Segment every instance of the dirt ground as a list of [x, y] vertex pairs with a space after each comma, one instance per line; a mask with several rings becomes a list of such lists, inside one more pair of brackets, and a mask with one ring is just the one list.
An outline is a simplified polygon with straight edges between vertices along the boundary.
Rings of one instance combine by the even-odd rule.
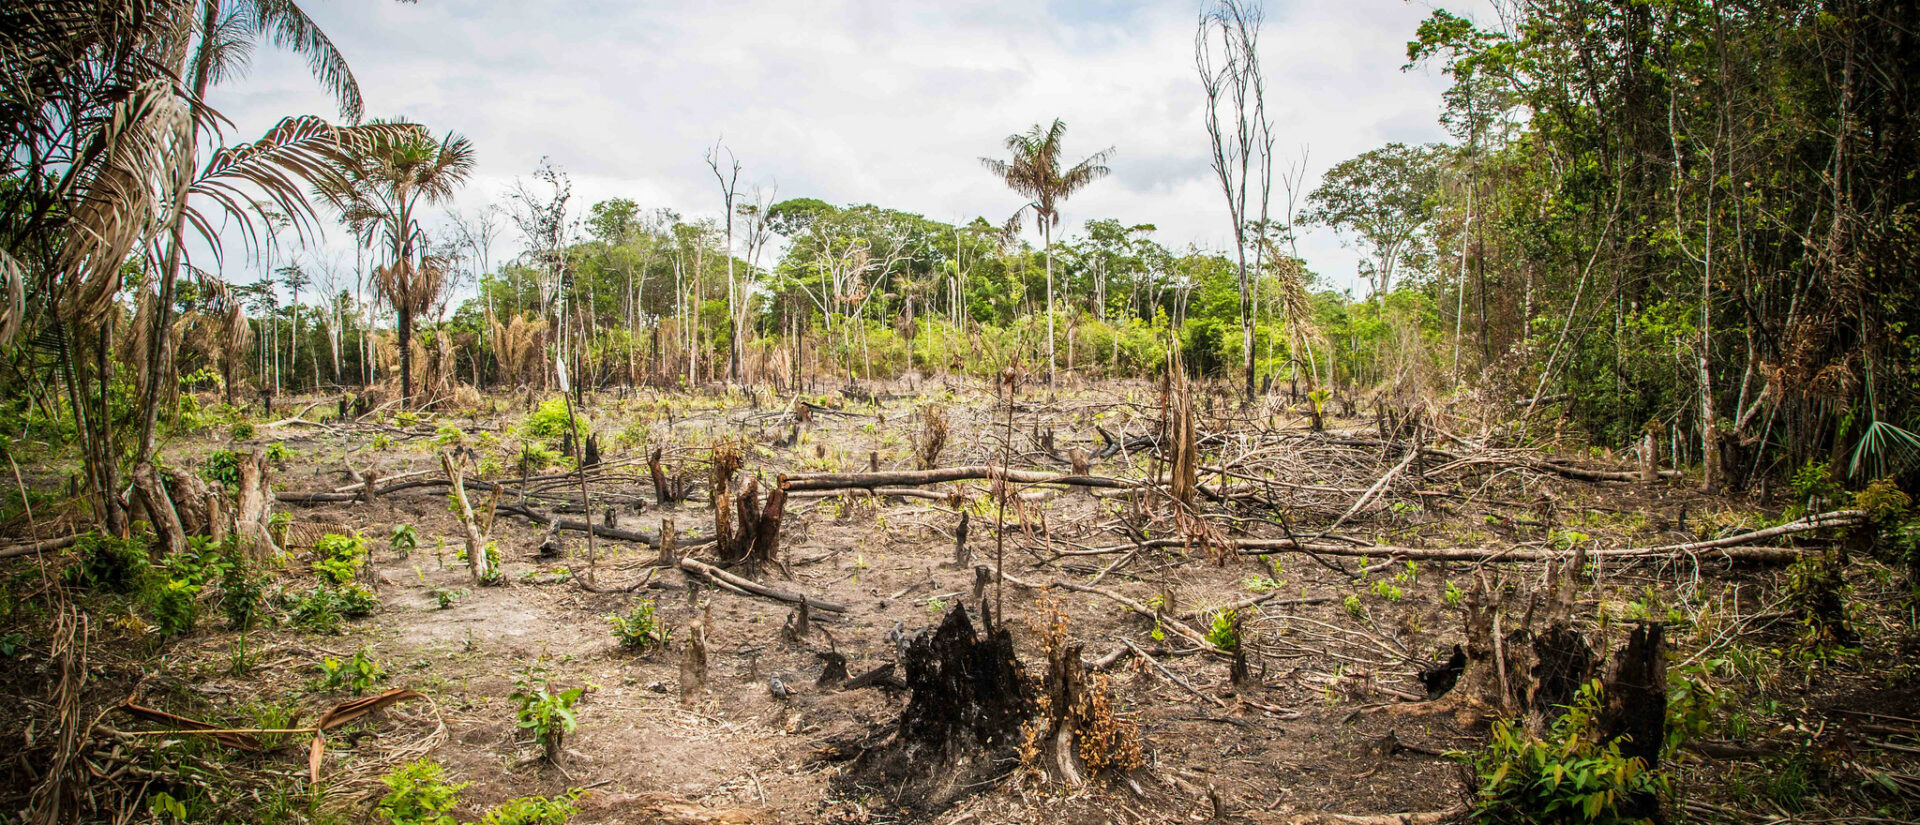
[[[1417, 676], [1463, 639], [1457, 594], [1482, 575], [1538, 583], [1543, 565], [1316, 557], [1295, 553], [1213, 559], [1203, 547], [1086, 552], [1131, 542], [1125, 527], [1144, 504], [1124, 492], [1033, 486], [1005, 509], [1004, 570], [1023, 581], [1097, 584], [1206, 626], [1205, 609], [1273, 593], [1246, 615], [1253, 682], [1231, 686], [1227, 666], [1098, 594], [1005, 587], [1003, 599], [1023, 661], [1037, 675], [1041, 655], [1025, 625], [1043, 598], [1059, 606], [1090, 661], [1136, 644], [1160, 666], [1124, 655], [1108, 671], [1120, 713], [1138, 722], [1148, 761], [1133, 777], [1065, 789], [1017, 772], [938, 812], [897, 810], [882, 789], [847, 789], [826, 750], [896, 719], [908, 697], [900, 689], [816, 690], [825, 650], [838, 650], [856, 675], [897, 658], [889, 630], [932, 626], [955, 604], [976, 605], [974, 568], [952, 564], [961, 512], [971, 513], [969, 546], [976, 562], [996, 556], [991, 485], [983, 481], [941, 485], [948, 499], [792, 496], [780, 543], [792, 577], [768, 571], [764, 583], [851, 606], [843, 617], [815, 611], [816, 632], [792, 642], [783, 633], [793, 605], [701, 586], [695, 597], [709, 604], [709, 687], [687, 703], [681, 700], [681, 638], [699, 612], [682, 571], [655, 568], [653, 547], [616, 540], [563, 531], [559, 556], [538, 557], [546, 528], [503, 513], [493, 523], [506, 583], [477, 587], [456, 557], [464, 532], [442, 486], [399, 491], [365, 501], [278, 505], [291, 519], [282, 588], [310, 579], [311, 541], [327, 531], [366, 535], [380, 610], [331, 637], [282, 626], [250, 634], [254, 665], [241, 677], [226, 672], [235, 635], [209, 619], [190, 637], [151, 647], [115, 683], [155, 706], [203, 719], [239, 720], [251, 702], [288, 701], [314, 713], [349, 696], [315, 688], [317, 662], [363, 651], [386, 670], [378, 689], [406, 687], [425, 693], [330, 739], [323, 766], [331, 805], [369, 813], [386, 769], [429, 752], [464, 789], [461, 822], [508, 798], [588, 788], [577, 823], [663, 821], [661, 800], [685, 801], [723, 822], [1061, 822], [1280, 821], [1325, 811], [1353, 815], [1453, 809], [1469, 799], [1468, 774], [1448, 752], [1479, 748], [1485, 731], [1455, 729], [1451, 716], [1401, 712], [1426, 693]], [[1680, 752], [1674, 818], [1737, 821], [1750, 814], [1794, 818], [1776, 786], [1784, 765], [1842, 788], [1823, 791], [1866, 816], [1910, 815], [1913, 796], [1875, 793], [1849, 771], [1915, 773], [1920, 711], [1911, 664], [1915, 634], [1895, 577], [1869, 571], [1854, 576], [1863, 649], [1845, 660], [1784, 666], [1795, 623], [1780, 614], [1781, 567], [1702, 558], [1600, 563], [1585, 576], [1577, 611], [1603, 654], [1618, 648], [1639, 619], [1669, 621], [1676, 670], [1759, 655], [1767, 661], [1726, 680], [1754, 686], [1712, 723], [1748, 711], [1746, 752]], [[1093, 454], [1113, 435], [1153, 433], [1161, 402], [1153, 385], [1110, 383], [1024, 390], [1010, 412], [984, 384], [953, 379], [805, 396], [818, 407], [807, 424], [790, 424], [791, 398], [716, 392], [591, 394], [583, 406], [604, 458], [592, 484], [592, 518], [653, 535], [671, 517], [685, 547], [714, 531], [704, 485], [712, 443], [731, 438], [745, 444], [742, 478], [811, 472], [917, 468], [923, 406], [938, 406], [950, 428], [939, 466], [994, 464], [1009, 430], [1013, 466], [1065, 471], [1075, 448]], [[1503, 471], [1397, 481], [1379, 501], [1343, 521], [1340, 533], [1405, 547], [1550, 546], [1558, 534], [1608, 548], [1668, 544], [1752, 522], [1766, 502], [1703, 497], [1684, 483], [1593, 483], [1534, 473]], [[390, 480], [439, 478], [440, 450], [464, 442], [495, 480], [515, 481], [531, 394], [488, 395], [474, 408], [328, 421], [332, 397], [287, 402], [245, 442], [218, 436], [172, 444], [166, 458], [190, 466], [212, 449], [285, 448], [272, 482], [284, 493], [330, 491], [349, 484], [348, 468]], [[1227, 436], [1206, 448], [1206, 465], [1237, 460], [1280, 508], [1245, 502], [1208, 511], [1226, 534], [1272, 538], [1327, 526], [1400, 457], [1397, 449], [1368, 445], [1373, 418], [1337, 418], [1319, 435], [1283, 399], [1245, 416], [1221, 396], [1205, 394], [1201, 429]], [[518, 670], [537, 663], [585, 693], [559, 766], [545, 764], [508, 703]], [[635, 656], [618, 647], [606, 619], [650, 598], [677, 639], [670, 649]], [[692, 501], [656, 505], [643, 456], [658, 446], [668, 471], [695, 480]], [[578, 482], [567, 479], [527, 483], [541, 509], [580, 516]], [[258, 760], [296, 784], [308, 757], [302, 739]], [[1093, 462], [1093, 475], [1142, 478], [1154, 463], [1140, 454]], [[419, 531], [418, 547], [402, 558], [385, 538], [402, 523]], [[1173, 535], [1165, 513], [1145, 514], [1149, 535]], [[1625, 467], [1625, 459], [1586, 454], [1598, 466]], [[434, 589], [460, 592], [442, 609]], [[770, 677], [795, 691], [776, 699]], [[577, 586], [590, 570], [600, 592]]]

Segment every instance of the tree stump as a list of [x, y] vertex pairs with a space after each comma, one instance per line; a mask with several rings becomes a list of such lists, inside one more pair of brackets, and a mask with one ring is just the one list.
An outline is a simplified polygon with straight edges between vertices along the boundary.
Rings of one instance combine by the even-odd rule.
[[910, 698], [890, 737], [878, 747], [864, 751], [842, 780], [851, 790], [881, 788], [906, 809], [932, 812], [943, 809], [975, 786], [1004, 773], [1018, 743], [1020, 726], [1034, 709], [1024, 672], [1015, 655], [1012, 638], [1004, 627], [978, 634], [963, 605], [956, 604], [936, 629], [915, 634], [905, 643], [902, 662]]

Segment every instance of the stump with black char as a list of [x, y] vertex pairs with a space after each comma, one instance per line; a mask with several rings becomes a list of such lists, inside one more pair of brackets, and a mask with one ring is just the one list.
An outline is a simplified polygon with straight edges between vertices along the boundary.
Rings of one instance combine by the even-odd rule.
[[852, 788], [882, 789], [905, 808], [929, 811], [943, 809], [972, 788], [1006, 772], [1014, 763], [1022, 723], [1032, 712], [1033, 704], [1022, 667], [1015, 656], [1012, 637], [1004, 627], [977, 632], [963, 605], [956, 605], [936, 629], [916, 635], [903, 648], [902, 663], [910, 699], [889, 739], [862, 754], [842, 781]]

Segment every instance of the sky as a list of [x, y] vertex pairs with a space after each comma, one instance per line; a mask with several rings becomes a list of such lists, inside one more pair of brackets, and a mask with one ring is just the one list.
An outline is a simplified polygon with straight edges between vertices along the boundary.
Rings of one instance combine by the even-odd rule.
[[[371, 117], [403, 117], [472, 140], [477, 166], [457, 205], [466, 211], [499, 200], [545, 158], [571, 177], [576, 215], [597, 201], [618, 196], [692, 217], [721, 216], [721, 194], [705, 156], [718, 140], [740, 161], [740, 188], [843, 204], [872, 203], [955, 223], [981, 216], [999, 224], [1024, 202], [981, 167], [981, 156], [1003, 156], [1005, 136], [1057, 118], [1065, 120], [1067, 162], [1112, 146], [1111, 175], [1065, 201], [1061, 217], [1070, 235], [1095, 217], [1156, 225], [1155, 239], [1173, 250], [1230, 248], [1232, 226], [1210, 158], [1192, 46], [1200, 5], [1190, 0], [770, 1], [472, 0], [304, 0], [304, 6], [350, 62]], [[1437, 121], [1445, 79], [1435, 66], [1402, 71], [1406, 42], [1433, 6], [1396, 0], [1268, 0], [1260, 47], [1279, 169], [1306, 158], [1303, 198], [1330, 165], [1391, 141], [1418, 143], [1445, 139]], [[229, 141], [249, 140], [285, 115], [338, 113], [299, 59], [266, 45], [255, 53], [247, 75], [214, 89], [209, 102], [233, 122]], [[1324, 227], [1303, 233], [1298, 247], [1311, 268], [1337, 287], [1355, 288], [1359, 253]], [[351, 262], [351, 248], [338, 230], [309, 258]], [[222, 269], [232, 280], [253, 281], [260, 263], [230, 254]], [[492, 256], [496, 263], [517, 253], [522, 240], [509, 228]]]

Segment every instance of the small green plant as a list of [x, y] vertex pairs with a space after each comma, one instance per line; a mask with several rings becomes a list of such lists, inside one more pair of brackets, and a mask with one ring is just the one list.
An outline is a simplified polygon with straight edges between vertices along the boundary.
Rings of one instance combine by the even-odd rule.
[[1373, 582], [1371, 589], [1374, 594], [1385, 601], [1396, 602], [1404, 598], [1405, 594], [1403, 590], [1392, 582], [1383, 579]]
[[277, 441], [269, 444], [264, 453], [265, 459], [276, 464], [281, 464], [292, 458], [293, 454], [283, 443]]
[[464, 431], [451, 424], [443, 424], [437, 429], [435, 440], [440, 447], [453, 447], [465, 444], [467, 440]]
[[383, 432], [375, 435], [369, 444], [369, 449], [376, 451], [383, 451], [391, 448], [393, 443], [391, 439], [387, 434]]
[[187, 580], [169, 577], [154, 588], [150, 598], [156, 625], [162, 633], [172, 636], [183, 635], [191, 631], [198, 617], [199, 607], [197, 599], [203, 586]]
[[1348, 614], [1353, 618], [1357, 620], [1365, 619], [1365, 611], [1364, 606], [1358, 594], [1348, 594], [1343, 600], [1343, 607]]
[[250, 421], [242, 420], [232, 424], [228, 431], [233, 441], [248, 441], [254, 438], [256, 434], [255, 426]]
[[466, 787], [468, 783], [452, 784], [445, 781], [442, 766], [424, 757], [418, 761], [402, 766], [381, 779], [389, 791], [376, 805], [375, 812], [391, 825], [455, 825], [456, 820], [450, 813], [458, 803], [458, 792]]
[[1219, 650], [1231, 653], [1239, 650], [1243, 640], [1241, 622], [1238, 612], [1230, 607], [1211, 612], [1209, 626], [1204, 636], [1207, 641]]
[[349, 690], [356, 695], [363, 693], [384, 678], [384, 669], [361, 648], [349, 659], [344, 661], [331, 657], [324, 657], [319, 665], [321, 672], [321, 689], [326, 691]]
[[1622, 756], [1618, 740], [1601, 746], [1594, 719], [1601, 689], [1597, 680], [1582, 688], [1576, 702], [1552, 727], [1545, 739], [1534, 737], [1523, 728], [1504, 721], [1494, 721], [1488, 746], [1483, 751], [1461, 756], [1479, 780], [1474, 809], [1474, 821], [1517, 825], [1546, 822], [1609, 825], [1646, 822], [1645, 806], [1667, 787], [1666, 776], [1645, 766], [1639, 758]]
[[1285, 586], [1285, 580], [1256, 575], [1244, 579], [1243, 584], [1247, 589], [1256, 594], [1262, 594], [1278, 590]]
[[412, 524], [400, 524], [393, 527], [389, 536], [389, 545], [398, 557], [404, 559], [410, 557], [411, 552], [418, 548], [418, 533]]
[[1450, 607], [1458, 607], [1464, 602], [1464, 594], [1453, 581], [1447, 581], [1444, 593], [1445, 603]]
[[577, 720], [573, 708], [584, 693], [584, 688], [572, 688], [555, 691], [547, 668], [536, 664], [528, 666], [517, 675], [514, 683], [517, 690], [510, 696], [517, 709], [516, 718], [519, 727], [530, 732], [542, 747], [546, 759], [556, 764], [562, 751], [564, 738], [577, 728]]
[[240, 457], [234, 451], [222, 449], [210, 452], [201, 470], [202, 477], [210, 483], [222, 486], [230, 491], [237, 490], [240, 482]]
[[948, 603], [946, 599], [937, 596], [929, 599], [926, 605], [926, 610], [929, 616], [937, 620], [944, 615], [947, 609]]
[[429, 595], [433, 598], [438, 609], [449, 609], [462, 597], [469, 592], [464, 589], [452, 589], [441, 587], [434, 587], [429, 590]]
[[651, 649], [664, 648], [670, 640], [670, 631], [657, 617], [655, 603], [651, 599], [639, 599], [626, 615], [608, 615], [607, 619], [612, 627], [612, 632], [622, 648], [636, 652], [645, 652]]
[[367, 562], [367, 552], [364, 538], [357, 535], [350, 536], [330, 533], [325, 535], [315, 544], [314, 549], [317, 559], [311, 566], [324, 582], [336, 586], [348, 585], [357, 578], [359, 570]]
[[573, 804], [581, 794], [578, 789], [552, 798], [535, 796], [512, 799], [487, 812], [476, 825], [563, 825], [580, 810]]

